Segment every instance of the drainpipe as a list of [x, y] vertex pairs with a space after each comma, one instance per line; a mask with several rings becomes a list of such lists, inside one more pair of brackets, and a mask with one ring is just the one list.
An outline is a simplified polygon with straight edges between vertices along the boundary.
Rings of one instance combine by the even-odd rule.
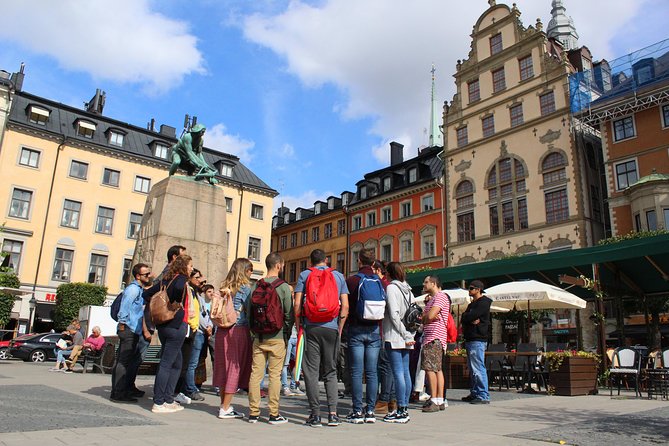
[[244, 195], [243, 182], [240, 182], [240, 187], [241, 191], [240, 198], [240, 207], [238, 219], [237, 235], [236, 244], [235, 254], [235, 258], [239, 258], [239, 253], [238, 251], [239, 249], [241, 230], [242, 213], [243, 207], [243, 197]]
[[33, 283], [32, 292], [34, 297], [36, 290], [36, 286], [38, 279], [44, 247], [45, 234], [49, 220], [49, 214], [52, 198], [59, 156], [67, 140], [67, 136], [63, 136], [62, 142], [58, 145], [53, 169], [45, 215], [40, 244], [35, 275]]

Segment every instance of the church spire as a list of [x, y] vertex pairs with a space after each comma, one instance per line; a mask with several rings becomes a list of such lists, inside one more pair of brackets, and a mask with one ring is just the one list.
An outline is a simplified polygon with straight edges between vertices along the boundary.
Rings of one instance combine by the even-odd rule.
[[560, 42], [566, 50], [571, 50], [579, 47], [578, 42], [579, 37], [572, 18], [566, 14], [566, 9], [563, 4], [563, 0], [552, 0], [552, 8], [551, 13], [552, 17], [548, 25], [546, 33], [548, 37], [554, 38]]
[[443, 146], [443, 136], [440, 129], [442, 116], [436, 111], [439, 109], [435, 95], [435, 74], [436, 70], [434, 64], [432, 64], [431, 72], [432, 76], [431, 95], [431, 113], [430, 118], [429, 141], [429, 147], [438, 146]]

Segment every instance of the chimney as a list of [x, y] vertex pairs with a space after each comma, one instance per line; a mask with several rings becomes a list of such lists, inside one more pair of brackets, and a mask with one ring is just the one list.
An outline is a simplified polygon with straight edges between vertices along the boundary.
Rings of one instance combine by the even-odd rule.
[[161, 124], [160, 129], [160, 134], [161, 134], [168, 137], [175, 138], [176, 138], [176, 129], [173, 127], [163, 124]]
[[22, 86], [24, 79], [24, 74], [25, 64], [22, 62], [20, 66], [20, 69], [18, 73], [13, 73], [11, 76], [11, 80], [13, 84], [14, 88], [14, 90], [18, 92], [22, 91]]
[[403, 162], [403, 145], [397, 142], [393, 141], [390, 142], [391, 160], [391, 166], [399, 164]]
[[105, 103], [106, 93], [100, 90], [101, 89], [96, 89], [96, 92], [94, 96], [89, 102], [85, 103], [85, 107], [86, 111], [98, 115], [102, 115], [103, 110]]

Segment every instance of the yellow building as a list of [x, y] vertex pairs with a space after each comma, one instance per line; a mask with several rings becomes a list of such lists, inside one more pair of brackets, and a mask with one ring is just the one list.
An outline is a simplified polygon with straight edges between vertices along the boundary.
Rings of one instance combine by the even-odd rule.
[[[12, 95], [12, 102], [0, 149], [0, 174], [3, 179], [0, 207], [5, 225], [1, 234], [3, 250], [9, 253], [12, 265], [22, 281], [22, 287], [36, 292], [38, 318], [49, 319], [40, 303], [54, 301], [57, 286], [66, 282], [89, 282], [107, 286], [111, 297], [124, 287], [123, 278], [129, 269], [147, 195], [152, 185], [168, 176], [168, 148], [176, 142], [175, 128], [163, 125], [159, 131], [137, 127], [103, 116], [104, 94], [98, 91], [86, 110], [77, 109], [17, 90]], [[270, 251], [272, 199], [277, 193], [254, 174], [234, 156], [205, 149], [205, 159], [219, 171], [218, 181], [226, 196], [229, 264], [237, 257], [250, 257], [258, 275], [263, 275], [264, 258]], [[210, 283], [219, 283], [224, 277], [208, 277]], [[152, 265], [159, 273], [165, 264]], [[23, 317], [26, 309], [16, 309]]]

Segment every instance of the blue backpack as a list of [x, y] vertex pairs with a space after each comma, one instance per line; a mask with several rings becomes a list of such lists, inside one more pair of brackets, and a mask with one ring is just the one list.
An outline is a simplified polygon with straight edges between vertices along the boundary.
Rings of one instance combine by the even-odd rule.
[[113, 320], [117, 321], [118, 323], [118, 314], [120, 309], [123, 296], [124, 292], [122, 290], [121, 294], [120, 292], [116, 298], [115, 298], [110, 307], [110, 314]]
[[358, 273], [357, 275], [360, 279], [358, 290], [358, 298], [356, 306], [356, 312], [359, 319], [369, 321], [381, 321], [384, 317], [386, 302], [386, 295], [381, 280], [376, 274], [368, 275]]

